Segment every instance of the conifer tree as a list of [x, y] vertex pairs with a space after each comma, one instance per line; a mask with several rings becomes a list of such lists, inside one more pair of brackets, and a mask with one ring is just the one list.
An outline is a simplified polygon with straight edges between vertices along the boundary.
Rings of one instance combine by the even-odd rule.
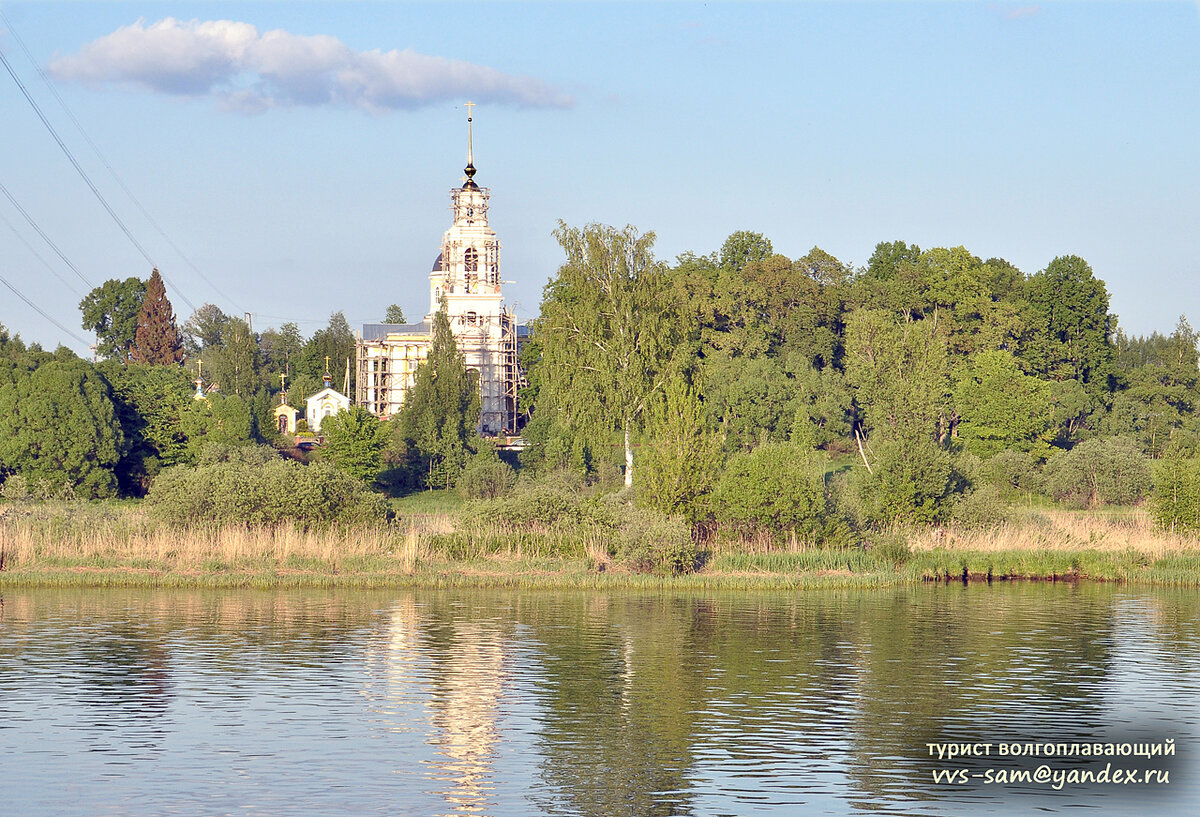
[[164, 283], [156, 267], [146, 285], [146, 294], [139, 315], [131, 356], [134, 361], [160, 365], [179, 364], [183, 359], [183, 349], [171, 304], [166, 295]]
[[400, 435], [411, 452], [415, 454], [427, 485], [432, 488], [452, 488], [469, 455], [476, 450], [477, 428], [480, 415], [480, 399], [478, 381], [474, 372], [467, 370], [452, 333], [444, 304], [434, 317], [432, 340], [428, 357], [418, 368], [415, 385], [406, 398], [398, 418]]

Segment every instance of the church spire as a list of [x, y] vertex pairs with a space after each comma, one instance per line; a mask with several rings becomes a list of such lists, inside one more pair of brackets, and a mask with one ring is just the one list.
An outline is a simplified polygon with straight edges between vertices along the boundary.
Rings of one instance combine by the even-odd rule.
[[474, 182], [473, 177], [476, 173], [476, 169], [473, 164], [472, 127], [472, 108], [477, 104], [471, 101], [467, 101], [466, 105], [468, 112], [468, 148], [467, 165], [464, 171], [467, 177], [462, 189], [474, 190], [478, 189], [478, 185]]

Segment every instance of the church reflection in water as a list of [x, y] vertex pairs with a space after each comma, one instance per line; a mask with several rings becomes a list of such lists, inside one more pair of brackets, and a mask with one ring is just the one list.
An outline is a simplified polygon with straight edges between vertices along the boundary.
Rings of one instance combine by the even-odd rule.
[[391, 610], [385, 627], [386, 641], [372, 648], [369, 658], [380, 670], [374, 681], [384, 687], [367, 692], [377, 700], [380, 725], [390, 731], [413, 733], [412, 753], [398, 760], [398, 774], [421, 777], [427, 781], [426, 792], [445, 802], [445, 817], [487, 814], [496, 779], [495, 760], [501, 737], [499, 723], [506, 676], [505, 634], [495, 622], [443, 616], [409, 596], [401, 599]]

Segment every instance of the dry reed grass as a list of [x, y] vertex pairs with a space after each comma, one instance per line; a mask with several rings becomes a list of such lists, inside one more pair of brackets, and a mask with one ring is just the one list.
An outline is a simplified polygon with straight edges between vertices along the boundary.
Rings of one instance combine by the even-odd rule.
[[413, 570], [428, 555], [425, 541], [429, 536], [453, 529], [448, 517], [436, 516], [407, 524], [309, 529], [296, 525], [252, 526], [197, 526], [181, 528], [151, 520], [141, 508], [121, 508], [114, 512], [99, 512], [80, 504], [10, 509], [0, 516], [0, 552], [7, 567], [61, 564], [106, 566], [122, 564], [142, 568], [168, 570], [215, 570], [239, 567], [290, 570], [337, 570], [344, 562], [382, 559], [397, 560], [401, 569]]
[[950, 527], [921, 529], [908, 532], [909, 546], [916, 552], [942, 549], [987, 552], [1037, 551], [1048, 552], [1091, 550], [1103, 552], [1124, 552], [1130, 550], [1156, 558], [1181, 554], [1200, 554], [1200, 541], [1196, 537], [1165, 531], [1156, 527], [1148, 511], [1142, 507], [1107, 513], [1048, 509], [1027, 512], [1013, 520], [989, 528], [965, 529]]

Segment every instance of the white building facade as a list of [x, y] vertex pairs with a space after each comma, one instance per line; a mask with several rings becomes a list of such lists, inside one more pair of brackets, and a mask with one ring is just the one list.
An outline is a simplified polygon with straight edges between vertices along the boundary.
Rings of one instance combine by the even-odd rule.
[[429, 312], [419, 324], [365, 324], [357, 348], [357, 403], [382, 418], [398, 413], [408, 391], [415, 385], [417, 367], [428, 355], [433, 317], [444, 302], [454, 339], [467, 367], [477, 373], [481, 397], [480, 431], [486, 435], [495, 436], [516, 434], [518, 421], [517, 393], [524, 380], [518, 363], [518, 329], [513, 314], [503, 306], [499, 240], [488, 222], [489, 191], [475, 183], [469, 119], [467, 182], [451, 191], [453, 223], [443, 236], [441, 250], [429, 275]]

